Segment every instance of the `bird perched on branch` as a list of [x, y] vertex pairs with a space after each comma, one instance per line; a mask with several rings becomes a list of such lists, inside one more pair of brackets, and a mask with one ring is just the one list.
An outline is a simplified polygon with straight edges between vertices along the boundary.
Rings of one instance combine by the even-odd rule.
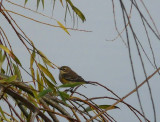
[[63, 66], [59, 68], [60, 71], [59, 76], [59, 80], [60, 80], [62, 84], [66, 84], [71, 83], [80, 82], [84, 83], [83, 82], [86, 84], [90, 84], [94, 85], [96, 84], [86, 81], [80, 76], [69, 67], [67, 66]]

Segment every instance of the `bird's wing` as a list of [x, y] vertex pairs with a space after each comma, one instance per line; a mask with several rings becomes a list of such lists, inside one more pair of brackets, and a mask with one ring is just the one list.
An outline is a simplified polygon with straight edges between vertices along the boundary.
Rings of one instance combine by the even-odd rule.
[[64, 79], [65, 79], [72, 82], [85, 82], [85, 80], [80, 76], [76, 74], [74, 75], [69, 74], [65, 74], [63, 75]]

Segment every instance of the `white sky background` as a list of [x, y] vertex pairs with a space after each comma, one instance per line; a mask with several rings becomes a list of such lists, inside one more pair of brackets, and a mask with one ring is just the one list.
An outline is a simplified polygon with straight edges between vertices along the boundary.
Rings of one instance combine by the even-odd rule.
[[[135, 87], [132, 75], [130, 63], [128, 55], [128, 50], [120, 38], [112, 42], [105, 39], [110, 40], [116, 37], [117, 33], [114, 26], [111, 1], [101, 0], [92, 0], [88, 1], [82, 0], [74, 2], [75, 6], [79, 8], [83, 12], [86, 17], [86, 22], [82, 24], [80, 18], [78, 28], [81, 29], [90, 30], [93, 32], [85, 32], [75, 31], [69, 30], [71, 36], [67, 35], [62, 29], [48, 26], [44, 25], [28, 20], [16, 15], [11, 14], [17, 23], [30, 38], [34, 42], [35, 46], [43, 52], [51, 61], [57, 65], [61, 66], [65, 65], [69, 66], [73, 69], [86, 80], [92, 81], [96, 81], [106, 86], [116, 93], [121, 97], [125, 95]], [[15, 36], [7, 22], [6, 24], [3, 17], [0, 14], [0, 24], [7, 34], [11, 41], [15, 53], [22, 63], [25, 68], [29, 70], [29, 62], [30, 58], [28, 54], [26, 54], [26, 50], [19, 40]], [[108, 112], [119, 122], [128, 122], [126, 121], [135, 122], [139, 120], [135, 116], [127, 107], [122, 104], [118, 104], [121, 110], [112, 110]], [[134, 28], [138, 36], [146, 50], [151, 59], [151, 53], [145, 36], [144, 35], [144, 30], [139, 16], [137, 16], [137, 12], [133, 8], [133, 12], [131, 17]], [[149, 120], [153, 121], [153, 115], [151, 103], [148, 90], [147, 85], [144, 85], [140, 90], [140, 94], [142, 101], [143, 107], [146, 115]], [[155, 103], [157, 115], [157, 121], [160, 121], [160, 108], [159, 110], [160, 100], [159, 91], [160, 87], [159, 76], [154, 76], [150, 81], [151, 86]], [[57, 25], [56, 21], [52, 20], [46, 18], [36, 14], [20, 8], [14, 6], [8, 3], [4, 0], [4, 5], [6, 8], [36, 19], [42, 21]], [[135, 47], [134, 40], [131, 38], [133, 60], [134, 62], [135, 71], [138, 83], [141, 83], [145, 78], [138, 55]], [[159, 30], [160, 27], [160, 21], [159, 10], [160, 1], [156, 0], [152, 1], [151, 0], [147, 1], [144, 1], [151, 14]], [[80, 88], [79, 91], [89, 97], [104, 96], [110, 96], [110, 93], [103, 89], [98, 87], [87, 85], [87, 88]], [[58, 0], [55, 7], [54, 18], [55, 18], [64, 24], [63, 20], [65, 8], [61, 7], [61, 6]], [[159, 42], [152, 33], [150, 33], [151, 37], [152, 44], [156, 55], [157, 62], [160, 61], [159, 51], [160, 47]], [[115, 6], [116, 10], [116, 16], [118, 24], [119, 30], [123, 30], [123, 22], [121, 14], [121, 10], [118, 1]], [[138, 101], [135, 93], [124, 100], [130, 104], [137, 109], [140, 110]], [[37, 11], [47, 15], [51, 16], [52, 2], [45, 2], [45, 10], [42, 9], [42, 5]], [[154, 70], [144, 55], [143, 56], [148, 75], [152, 74]], [[30, 1], [26, 6], [36, 10], [36, 2]], [[111, 104], [115, 101], [108, 100], [97, 101], [98, 104]], [[58, 84], [60, 84], [58, 77], [58, 69], [52, 71], [53, 75], [57, 80]], [[67, 27], [72, 27], [72, 22], [68, 15]], [[25, 0], [20, 1], [12, 0], [14, 2], [23, 5]], [[24, 73], [24, 78], [28, 80], [31, 78]], [[130, 8], [130, 4], [126, 2], [126, 6], [127, 4]], [[125, 37], [125, 33], [123, 33], [123, 37]], [[148, 19], [149, 17], [145, 14]], [[143, 6], [142, 9], [144, 11]]]

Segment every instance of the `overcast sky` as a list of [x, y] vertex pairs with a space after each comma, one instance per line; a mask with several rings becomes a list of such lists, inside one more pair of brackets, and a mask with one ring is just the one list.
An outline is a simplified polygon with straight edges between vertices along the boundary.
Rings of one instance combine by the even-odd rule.
[[[48, 26], [44, 25], [28, 20], [16, 15], [11, 14], [13, 17], [23, 30], [30, 38], [34, 42], [35, 46], [39, 49], [54, 63], [59, 66], [68, 65], [86, 80], [92, 81], [96, 81], [106, 86], [122, 97], [130, 91], [135, 88], [128, 54], [128, 50], [120, 38], [119, 38], [114, 41], [105, 41], [108, 40], [112, 40], [117, 36], [117, 32], [115, 30], [112, 11], [112, 6], [111, 1], [101, 0], [92, 0], [88, 1], [84, 0], [79, 0], [74, 3], [84, 14], [86, 17], [86, 22], [82, 23], [80, 18], [78, 28], [80, 29], [87, 30], [93, 32], [87, 32], [68, 30], [71, 36], [70, 36], [61, 29]], [[3, 17], [0, 14], [0, 26], [2, 26], [8, 35], [7, 35], [11, 41], [15, 53], [19, 58], [25, 68], [29, 70], [29, 64], [30, 56], [26, 52], [25, 48], [15, 36], [7, 22], [6, 24]], [[133, 9], [131, 20], [134, 27], [133, 27], [137, 34], [147, 53], [151, 57], [151, 52], [149, 48], [146, 36], [144, 36], [144, 31], [140, 18], [137, 13], [135, 9]], [[117, 105], [121, 110], [112, 110], [108, 112], [119, 122], [138, 122], [138, 120], [135, 116], [127, 107], [122, 104]], [[152, 108], [147, 85], [144, 85], [140, 90], [140, 95], [142, 99], [143, 107], [146, 115], [149, 120], [153, 121], [153, 115]], [[45, 22], [52, 24], [57, 25], [57, 22], [34, 13], [20, 8], [10, 4], [4, 0], [4, 5], [6, 8], [36, 19]], [[131, 35], [132, 54], [134, 58], [133, 60], [134, 62], [135, 72], [137, 79], [138, 83], [141, 83], [145, 78], [135, 45]], [[159, 94], [160, 84], [158, 76], [154, 76], [150, 81], [151, 86], [155, 103], [157, 114], [157, 121], [160, 121], [160, 108], [159, 110], [160, 102], [160, 98]], [[159, 9], [160, 1], [158, 0], [153, 1], [149, 0], [148, 1], [144, 1], [159, 30], [160, 27], [160, 18], [159, 14], [160, 8]], [[87, 85], [87, 88], [80, 88], [79, 92], [85, 94], [89, 97], [102, 96], [111, 96], [111, 94], [105, 90], [99, 87]], [[64, 16], [65, 8], [61, 7], [59, 2], [57, 0], [53, 17], [55, 18], [64, 24]], [[157, 63], [160, 61], [160, 57], [159, 53], [160, 47], [159, 42], [150, 31], [149, 31], [153, 47], [155, 52]], [[115, 5], [116, 11], [116, 16], [118, 23], [119, 30], [123, 30], [123, 22], [121, 14], [121, 10], [118, 1]], [[140, 111], [139, 104], [137, 98], [136, 93], [135, 93], [124, 100]], [[52, 1], [46, 2], [44, 11], [41, 6], [38, 10], [40, 12], [50, 16], [52, 15]], [[143, 56], [148, 75], [152, 74], [154, 70], [144, 55]], [[26, 6], [36, 10], [36, 2], [35, 2], [29, 0]], [[115, 101], [107, 100], [102, 100], [100, 101], [95, 101], [99, 104], [111, 104]], [[58, 79], [58, 69], [52, 71], [53, 75], [57, 80], [59, 85], [60, 83]], [[67, 27], [72, 27], [72, 21], [68, 15]], [[14, 2], [23, 5], [25, 0], [20, 1], [12, 0]], [[25, 73], [24, 78], [28, 80], [29, 76], [28, 77]], [[141, 11], [145, 12], [142, 6], [141, 7]], [[121, 35], [125, 38], [125, 32]], [[125, 1], [129, 8], [130, 4]], [[148, 15], [145, 13], [147, 19], [149, 19]]]

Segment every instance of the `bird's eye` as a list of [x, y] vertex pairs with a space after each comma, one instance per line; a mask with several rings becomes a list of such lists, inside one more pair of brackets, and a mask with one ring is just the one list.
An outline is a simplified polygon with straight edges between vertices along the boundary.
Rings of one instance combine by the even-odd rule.
[[66, 68], [63, 68], [63, 71], [66, 71]]

